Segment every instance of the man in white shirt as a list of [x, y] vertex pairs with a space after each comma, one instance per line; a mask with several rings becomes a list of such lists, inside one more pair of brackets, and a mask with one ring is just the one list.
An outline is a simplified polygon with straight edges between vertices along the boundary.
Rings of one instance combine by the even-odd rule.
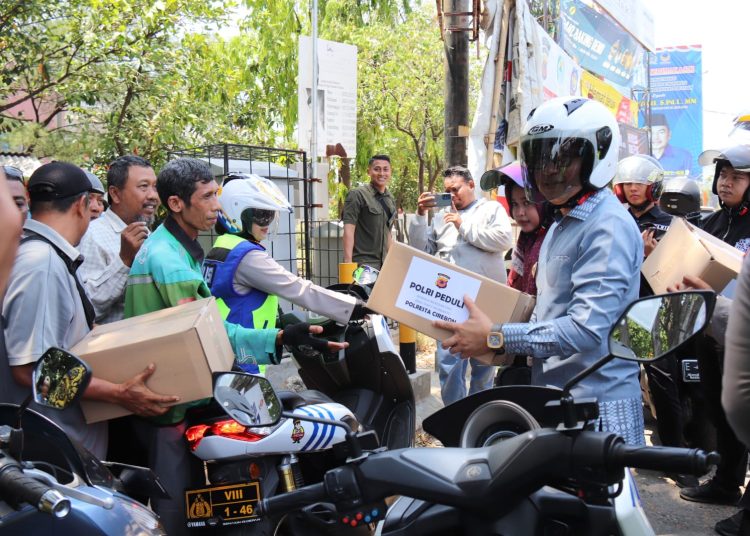
[[[28, 186], [33, 217], [24, 223], [23, 233], [2, 307], [4, 345], [0, 350], [0, 402], [21, 403], [31, 392], [32, 371], [38, 358], [50, 347], [70, 348], [88, 333], [94, 321], [94, 312], [76, 276], [81, 260], [76, 246], [87, 229], [90, 220], [89, 197], [92, 187], [84, 172], [72, 164], [58, 161], [43, 165], [31, 175]], [[147, 388], [145, 382], [155, 369], [151, 366], [127, 381], [117, 384], [93, 376], [83, 396], [87, 399], [116, 403], [143, 417], [161, 415], [168, 410], [167, 404], [177, 401], [178, 397], [157, 395]], [[32, 403], [33, 409], [44, 414], [63, 427], [67, 434], [102, 460], [107, 448], [107, 428], [105, 422], [87, 425], [78, 403], [61, 411], [51, 411]]]
[[[504, 262], [504, 251], [512, 247], [513, 236], [510, 221], [504, 208], [497, 202], [475, 197], [475, 185], [469, 170], [461, 166], [453, 166], [444, 171], [444, 191], [451, 194], [451, 205], [435, 215], [430, 226], [427, 225], [427, 210], [436, 206], [434, 193], [424, 192], [418, 198], [417, 215], [409, 226], [409, 238], [410, 244], [443, 260], [457, 265], [504, 284], [507, 278]], [[460, 354], [453, 355], [447, 350], [442, 348], [438, 340], [436, 352], [443, 403], [448, 405], [467, 396], [465, 375], [470, 360], [471, 366], [470, 394], [492, 387], [495, 371], [494, 367], [481, 364], [473, 359], [461, 359]]]
[[111, 163], [107, 175], [110, 208], [100, 218], [93, 220], [79, 247], [85, 259], [78, 272], [95, 310], [97, 323], [108, 323], [123, 319], [125, 290], [130, 267], [137, 252], [148, 235], [147, 224], [152, 222], [160, 200], [156, 190], [156, 176], [149, 162], [139, 156], [127, 155], [118, 158]]

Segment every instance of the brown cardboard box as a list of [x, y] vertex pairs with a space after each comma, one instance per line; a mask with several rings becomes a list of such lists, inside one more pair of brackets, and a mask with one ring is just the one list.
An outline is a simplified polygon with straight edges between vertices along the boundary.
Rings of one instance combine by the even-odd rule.
[[[452, 333], [431, 326], [432, 319], [441, 319], [462, 322], [468, 315], [463, 304], [463, 294], [475, 295], [477, 305], [495, 322], [525, 322], [530, 316], [535, 303], [535, 298], [503, 284], [439, 259], [422, 251], [400, 243], [393, 243], [389, 251], [367, 304], [369, 308], [414, 328], [418, 331], [439, 340], [449, 337]], [[481, 359], [486, 362], [493, 362], [494, 354]]]
[[[71, 349], [72, 353], [79, 356], [91, 366], [94, 376], [118, 383], [125, 381], [146, 368], [149, 363], [156, 363], [156, 370], [146, 383], [148, 387], [159, 394], [178, 395], [181, 403], [188, 402], [212, 396], [212, 371], [229, 371], [235, 358], [214, 298], [207, 298], [186, 304], [96, 327]], [[81, 404], [87, 422], [91, 423], [123, 416], [131, 413], [121, 406], [102, 402], [83, 400]]]
[[738, 274], [742, 265], [743, 253], [719, 239], [692, 225], [681, 218], [674, 218], [669, 228], [654, 250], [644, 262], [642, 268], [642, 273], [656, 294], [665, 293], [668, 286], [681, 282], [683, 277], [687, 275], [699, 277], [707, 282], [716, 292], [721, 292]]

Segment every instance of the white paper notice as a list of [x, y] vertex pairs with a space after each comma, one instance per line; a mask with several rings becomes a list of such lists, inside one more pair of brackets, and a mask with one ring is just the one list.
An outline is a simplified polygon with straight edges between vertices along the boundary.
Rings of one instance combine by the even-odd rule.
[[413, 257], [396, 301], [396, 306], [404, 310], [429, 320], [446, 320], [460, 323], [468, 319], [469, 314], [463, 300], [464, 295], [468, 295], [472, 300], [476, 300], [482, 280], [452, 270], [418, 257]]

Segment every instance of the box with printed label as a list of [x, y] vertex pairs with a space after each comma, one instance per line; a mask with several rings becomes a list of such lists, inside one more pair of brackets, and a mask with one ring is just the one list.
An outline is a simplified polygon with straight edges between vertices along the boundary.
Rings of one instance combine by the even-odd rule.
[[697, 276], [704, 280], [717, 292], [721, 292], [738, 274], [742, 265], [743, 253], [732, 246], [696, 227], [681, 218], [674, 218], [668, 229], [651, 254], [647, 257], [642, 266], [642, 272], [655, 294], [667, 293], [667, 288], [681, 282], [684, 276]]
[[[394, 242], [389, 251], [369, 299], [367, 306], [375, 311], [414, 328], [418, 331], [439, 340], [449, 337], [452, 333], [432, 326], [432, 320], [447, 320], [461, 323], [469, 317], [464, 301], [464, 295], [471, 297], [482, 311], [496, 323], [513, 322], [523, 322], [529, 319], [535, 303], [534, 297], [478, 274], [406, 245]], [[494, 354], [480, 358], [485, 362], [494, 362]]]
[[[207, 298], [174, 307], [96, 327], [70, 350], [89, 364], [95, 377], [118, 383], [128, 380], [145, 369], [150, 362], [156, 364], [156, 370], [145, 384], [152, 390], [163, 395], [178, 395], [181, 403], [212, 397], [212, 372], [231, 370], [234, 356], [215, 298]], [[92, 423], [127, 415], [129, 411], [118, 405], [98, 401], [82, 400], [81, 405], [87, 422]]]

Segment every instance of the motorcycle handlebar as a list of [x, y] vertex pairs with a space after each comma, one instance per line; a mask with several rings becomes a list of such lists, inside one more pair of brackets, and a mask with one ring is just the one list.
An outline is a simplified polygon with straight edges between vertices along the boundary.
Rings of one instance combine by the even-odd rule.
[[640, 447], [627, 445], [623, 443], [614, 444], [610, 459], [620, 466], [662, 471], [700, 475], [707, 473], [712, 465], [718, 464], [721, 456], [715, 452], [708, 452], [698, 449], [690, 449], [667, 447]]
[[34, 506], [42, 512], [51, 514], [59, 518], [65, 517], [71, 509], [70, 501], [54, 489], [25, 474], [17, 463], [6, 458], [0, 462], [0, 496], [7, 498], [16, 503], [25, 502]]
[[279, 495], [265, 498], [260, 503], [260, 511], [261, 515], [273, 515], [279, 513], [286, 513], [314, 503], [319, 502], [327, 498], [327, 493], [325, 483], [321, 482]]

